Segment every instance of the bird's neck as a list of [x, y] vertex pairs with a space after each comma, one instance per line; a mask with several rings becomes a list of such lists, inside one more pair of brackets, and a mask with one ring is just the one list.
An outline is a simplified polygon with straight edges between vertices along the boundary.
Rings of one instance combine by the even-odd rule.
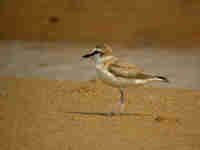
[[94, 56], [95, 58], [95, 62], [97, 65], [100, 64], [104, 64], [104, 62], [109, 60], [113, 58], [114, 57], [110, 55], [106, 56], [101, 56], [98, 54]]
[[96, 64], [101, 64], [102, 62], [102, 57], [99, 55], [101, 54], [97, 54], [94, 56], [94, 60]]

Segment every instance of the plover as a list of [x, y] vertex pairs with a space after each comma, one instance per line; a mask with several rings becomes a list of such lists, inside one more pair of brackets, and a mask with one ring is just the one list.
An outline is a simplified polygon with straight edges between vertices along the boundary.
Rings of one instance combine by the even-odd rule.
[[[163, 82], [169, 83], [169, 80], [165, 77], [161, 76], [153, 75], [146, 73], [135, 65], [133, 64], [129, 64], [125, 62], [122, 61], [116, 57], [112, 55], [112, 49], [109, 45], [105, 44], [101, 44], [103, 45], [96, 45], [96, 47], [88, 50], [87, 54], [84, 55], [83, 58], [91, 58], [95, 63], [96, 70], [98, 78], [101, 80], [105, 83], [111, 86], [119, 89], [120, 95], [120, 99], [118, 103], [118, 108], [120, 113], [123, 112], [125, 106], [124, 99], [124, 91], [123, 93], [124, 88], [130, 87], [131, 86], [144, 84], [158, 81]], [[113, 114], [117, 112], [111, 112]]]

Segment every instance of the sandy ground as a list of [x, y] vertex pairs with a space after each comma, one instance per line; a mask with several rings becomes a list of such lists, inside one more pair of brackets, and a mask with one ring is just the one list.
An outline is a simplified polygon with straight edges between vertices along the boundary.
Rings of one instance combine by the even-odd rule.
[[126, 90], [126, 100], [127, 106], [123, 115], [109, 117], [105, 113], [110, 111], [118, 98], [119, 94], [117, 90], [103, 85], [100, 81], [95, 80], [84, 82], [80, 82], [56, 80], [43, 80], [35, 78], [30, 78], [0, 77], [0, 149], [5, 150], [53, 150], [57, 149], [62, 150], [73, 150], [86, 149], [90, 150], [99, 149], [112, 149], [119, 150], [123, 149], [148, 150], [167, 150], [171, 149], [182, 150], [200, 150], [200, 118], [200, 92], [197, 90], [189, 90], [170, 88], [141, 87], [137, 88], [133, 87]]
[[119, 97], [118, 90], [103, 85], [100, 81], [95, 80], [95, 74], [94, 67], [89, 61], [81, 61], [80, 57], [84, 52], [84, 50], [95, 45], [90, 43], [75, 44], [62, 42], [58, 43], [11, 41], [0, 41], [0, 150], [78, 150], [82, 149], [93, 150], [121, 149], [148, 150], [200, 150], [200, 86], [199, 75], [200, 53], [199, 49], [163, 49], [141, 48], [128, 48], [124, 45], [113, 45], [115, 55], [120, 57], [143, 68], [148, 72], [154, 73], [168, 77], [172, 83], [168, 84], [156, 84], [157, 87], [148, 86], [144, 87], [133, 87], [126, 90], [126, 106], [125, 113], [119, 116], [108, 116], [106, 113], [111, 111]]

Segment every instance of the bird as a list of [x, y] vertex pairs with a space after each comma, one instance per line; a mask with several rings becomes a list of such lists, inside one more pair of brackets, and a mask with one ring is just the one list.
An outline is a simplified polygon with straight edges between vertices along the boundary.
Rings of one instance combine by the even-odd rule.
[[135, 64], [131, 64], [121, 60], [117, 57], [112, 55], [112, 50], [111, 46], [105, 43], [97, 45], [93, 48], [91, 48], [87, 50], [86, 54], [83, 55], [82, 58], [88, 58], [92, 60], [95, 64], [96, 71], [97, 77], [98, 78], [106, 84], [115, 88], [119, 89], [120, 97], [119, 101], [117, 103], [118, 109], [119, 107], [119, 112], [113, 111], [108, 113], [112, 115], [120, 114], [124, 112], [125, 105], [124, 92], [125, 88], [126, 88], [137, 85], [143, 85], [147, 83], [158, 82], [162, 82], [169, 83], [169, 81], [166, 77], [157, 75], [153, 75], [148, 73], [145, 73], [142, 69], [138, 68]]

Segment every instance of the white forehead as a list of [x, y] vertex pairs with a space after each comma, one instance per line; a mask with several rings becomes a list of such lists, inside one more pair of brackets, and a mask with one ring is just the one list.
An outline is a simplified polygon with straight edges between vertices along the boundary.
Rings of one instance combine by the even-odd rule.
[[99, 48], [94, 48], [94, 50], [93, 48], [91, 52], [98, 51], [103, 51]]

